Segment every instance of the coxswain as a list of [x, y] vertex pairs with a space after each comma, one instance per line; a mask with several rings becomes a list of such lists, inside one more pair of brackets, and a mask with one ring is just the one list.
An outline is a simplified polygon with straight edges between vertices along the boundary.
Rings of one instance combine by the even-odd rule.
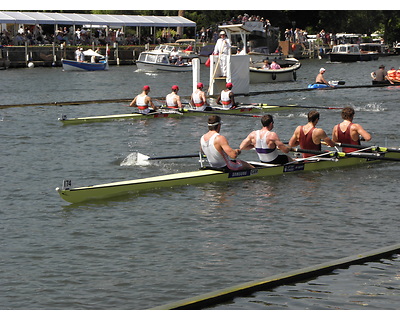
[[226, 85], [226, 89], [222, 90], [218, 98], [217, 99], [216, 103], [223, 106], [221, 107], [224, 109], [229, 109], [236, 108], [236, 103], [234, 98], [234, 94], [231, 89], [233, 88], [233, 84], [231, 83], [227, 83]]
[[167, 108], [176, 109], [180, 109], [182, 108], [182, 104], [180, 98], [181, 97], [177, 94], [179, 90], [179, 88], [177, 85], [173, 85], [171, 89], [172, 89], [172, 92], [166, 96], [166, 106]]
[[[352, 107], [346, 107], [342, 109], [341, 114], [343, 121], [335, 126], [332, 133], [332, 140], [337, 143], [340, 143], [354, 145], [360, 145], [360, 140], [369, 141], [371, 140], [371, 136], [360, 124], [352, 123], [354, 116], [355, 112]], [[343, 152], [347, 153], [359, 150], [359, 148], [343, 147], [342, 150]]]
[[[308, 123], [303, 126], [299, 126], [295, 129], [294, 133], [289, 142], [289, 147], [294, 147], [300, 145], [301, 149], [321, 151], [321, 140], [325, 142], [328, 146], [334, 147], [335, 143], [329, 138], [323, 129], [315, 127], [319, 121], [320, 116], [319, 112], [313, 110], [308, 113]], [[303, 157], [305, 158], [314, 156], [316, 154], [308, 153], [303, 153]]]
[[201, 137], [200, 142], [200, 146], [201, 152], [207, 156], [207, 160], [212, 168], [224, 170], [237, 171], [250, 169], [254, 167], [245, 161], [237, 159], [237, 156], [241, 153], [241, 149], [232, 149], [229, 144], [225, 136], [219, 134], [221, 128], [222, 122], [220, 117], [216, 115], [213, 115], [208, 118], [208, 132]]
[[261, 162], [265, 163], [274, 164], [284, 164], [293, 160], [286, 155], [280, 154], [279, 153], [278, 149], [284, 153], [288, 153], [292, 149], [286, 146], [280, 139], [277, 133], [273, 132], [274, 124], [273, 115], [264, 115], [261, 117], [262, 129], [251, 132], [242, 142], [240, 145], [240, 150], [249, 150], [255, 148], [256, 151]]
[[204, 91], [202, 91], [204, 86], [203, 83], [199, 82], [198, 84], [197, 82], [197, 89], [192, 93], [191, 98], [191, 103], [190, 101], [191, 106], [195, 108], [195, 110], [199, 111], [203, 111], [209, 109], [209, 105], [207, 101], [206, 96]]
[[158, 109], [154, 105], [151, 99], [148, 95], [150, 91], [150, 87], [147, 85], [145, 85], [142, 90], [142, 93], [138, 95], [134, 98], [130, 104], [130, 107], [137, 107], [138, 109], [138, 113], [145, 114], [156, 111]]

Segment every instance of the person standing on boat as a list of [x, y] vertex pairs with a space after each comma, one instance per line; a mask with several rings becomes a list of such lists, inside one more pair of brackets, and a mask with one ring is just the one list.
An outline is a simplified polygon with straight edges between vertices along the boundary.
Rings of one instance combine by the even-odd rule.
[[[321, 140], [325, 142], [328, 146], [334, 147], [335, 143], [329, 138], [323, 129], [315, 127], [319, 121], [320, 116], [319, 112], [313, 110], [308, 113], [308, 123], [303, 126], [299, 126], [295, 129], [294, 133], [289, 142], [289, 147], [294, 147], [300, 145], [301, 149], [321, 151]], [[308, 153], [303, 153], [303, 157], [305, 158], [314, 156], [316, 154]]]
[[[225, 136], [219, 134], [221, 127], [222, 122], [220, 117], [216, 115], [213, 115], [208, 118], [208, 127], [209, 131], [201, 137], [200, 142], [200, 146], [201, 152], [205, 154], [209, 163], [212, 168], [219, 169], [227, 169], [232, 171], [236, 171], [245, 170], [253, 168], [253, 166], [246, 162], [236, 158], [241, 153], [241, 149], [232, 149], [229, 144]], [[230, 160], [235, 159], [237, 160]]]
[[[341, 114], [343, 121], [337, 125], [333, 128], [332, 137], [332, 141], [345, 144], [356, 145], [360, 145], [360, 137], [365, 141], [371, 141], [371, 135], [360, 125], [352, 122], [354, 117], [355, 112], [352, 107], [346, 107], [342, 109]], [[359, 150], [358, 148], [343, 147], [342, 150], [343, 152], [347, 153]]]
[[154, 105], [151, 99], [148, 95], [150, 91], [150, 87], [147, 85], [145, 85], [142, 90], [142, 93], [138, 95], [134, 98], [130, 104], [130, 107], [137, 107], [139, 113], [146, 114], [157, 111], [157, 109]]
[[293, 160], [286, 155], [279, 154], [278, 149], [287, 154], [292, 149], [286, 146], [280, 139], [277, 133], [273, 132], [274, 122], [272, 115], [265, 115], [261, 117], [262, 129], [251, 132], [242, 142], [240, 145], [240, 150], [249, 150], [255, 148], [256, 151], [261, 162], [273, 164], [284, 164]]
[[227, 83], [226, 85], [226, 89], [222, 90], [219, 96], [216, 101], [217, 104], [221, 105], [223, 109], [232, 109], [237, 107], [234, 96], [234, 93], [232, 92], [233, 84], [231, 83]]
[[166, 106], [167, 108], [176, 109], [180, 109], [182, 108], [182, 104], [180, 98], [181, 97], [177, 94], [179, 90], [179, 88], [177, 85], [173, 85], [171, 89], [172, 89], [172, 92], [166, 96]]
[[195, 110], [199, 111], [203, 111], [209, 109], [209, 105], [206, 98], [205, 92], [203, 91], [202, 90], [204, 86], [203, 83], [199, 82], [197, 85], [197, 89], [192, 93], [191, 98], [191, 103], [190, 101], [191, 106], [195, 108]]
[[219, 55], [219, 59], [218, 59], [220, 67], [222, 77], [226, 77], [227, 75], [227, 56], [230, 55], [231, 45], [231, 44], [230, 40], [226, 37], [226, 32], [222, 30], [219, 34], [220, 36], [215, 45], [213, 54], [215, 55]]
[[330, 85], [328, 81], [326, 81], [324, 77], [324, 72], [325, 74], [326, 70], [325, 68], [320, 68], [319, 73], [316, 78], [315, 83], [318, 84], [325, 84], [331, 87], [332, 87], [334, 86]]

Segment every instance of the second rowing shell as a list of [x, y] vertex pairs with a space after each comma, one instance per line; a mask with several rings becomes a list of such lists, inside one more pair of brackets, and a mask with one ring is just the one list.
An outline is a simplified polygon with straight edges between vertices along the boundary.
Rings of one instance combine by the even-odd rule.
[[65, 124], [76, 124], [111, 121], [132, 120], [138, 120], [160, 118], [168, 118], [186, 116], [195, 116], [209, 114], [238, 115], [242, 115], [250, 113], [272, 112], [286, 110], [293, 108], [295, 106], [275, 106], [264, 104], [259, 104], [255, 105], [248, 105], [239, 107], [235, 109], [224, 110], [215, 108], [211, 111], [199, 111], [188, 109], [179, 110], [161, 109], [161, 111], [148, 114], [134, 113], [99, 116], [95, 116], [75, 118], [69, 118], [65, 115], [62, 115], [58, 120]]

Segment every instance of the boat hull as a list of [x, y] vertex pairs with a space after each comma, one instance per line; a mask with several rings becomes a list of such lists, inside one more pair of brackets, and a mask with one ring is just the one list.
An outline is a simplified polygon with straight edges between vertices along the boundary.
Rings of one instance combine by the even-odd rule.
[[366, 54], [360, 53], [333, 53], [329, 53], [331, 62], [350, 62], [367, 61], [378, 60], [379, 56], [377, 53], [364, 53]]
[[169, 64], [157, 63], [149, 63], [141, 61], [136, 61], [136, 64], [138, 69], [150, 72], [162, 71], [183, 72], [187, 72], [192, 70], [192, 66], [190, 65], [181, 65], [181, 66]]
[[260, 106], [244, 106], [239, 108], [226, 110], [218, 109], [211, 111], [200, 112], [188, 109], [184, 109], [183, 112], [176, 111], [172, 111], [164, 109], [159, 113], [151, 113], [146, 115], [137, 113], [123, 114], [100, 116], [85, 117], [75, 118], [67, 118], [65, 115], [58, 119], [60, 121], [64, 124], [78, 124], [98, 122], [114, 121], [133, 120], [155, 119], [158, 118], [175, 118], [185, 116], [202, 116], [215, 113], [222, 114], [241, 114], [279, 111], [291, 109], [293, 107], [287, 106], [274, 106], [262, 105]]
[[252, 67], [249, 68], [250, 72], [250, 83], [263, 83], [284, 82], [297, 81], [297, 75], [296, 71], [301, 67], [301, 63], [297, 63], [292, 66], [285, 68], [275, 70], [267, 69], [268, 70]]
[[105, 61], [96, 63], [84, 62], [80, 62], [72, 60], [67, 60], [63, 59], [62, 62], [62, 66], [64, 71], [74, 71], [78, 70], [79, 71], [101, 71], [108, 70], [108, 61]]
[[[326, 160], [322, 161], [294, 163], [282, 166], [272, 165], [265, 167], [257, 167], [253, 169], [226, 173], [215, 170], [203, 170], [165, 175], [133, 180], [123, 181], [77, 188], [55, 188], [62, 199], [71, 203], [77, 203], [110, 198], [122, 195], [141, 192], [153, 189], [166, 188], [185, 185], [200, 184], [254, 179], [292, 173], [331, 169], [352, 166], [367, 163], [375, 163], [382, 160], [371, 160], [363, 158], [352, 158], [341, 158], [337, 161], [332, 161]], [[389, 152], [385, 155], [392, 158], [400, 158], [400, 153]]]

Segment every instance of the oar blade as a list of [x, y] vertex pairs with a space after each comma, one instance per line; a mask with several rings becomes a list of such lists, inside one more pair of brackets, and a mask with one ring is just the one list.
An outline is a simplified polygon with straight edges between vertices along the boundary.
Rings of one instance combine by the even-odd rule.
[[130, 154], [121, 162], [120, 166], [145, 166], [150, 165], [150, 161], [148, 161], [149, 157], [149, 156], [142, 154], [138, 152], [134, 152]]

